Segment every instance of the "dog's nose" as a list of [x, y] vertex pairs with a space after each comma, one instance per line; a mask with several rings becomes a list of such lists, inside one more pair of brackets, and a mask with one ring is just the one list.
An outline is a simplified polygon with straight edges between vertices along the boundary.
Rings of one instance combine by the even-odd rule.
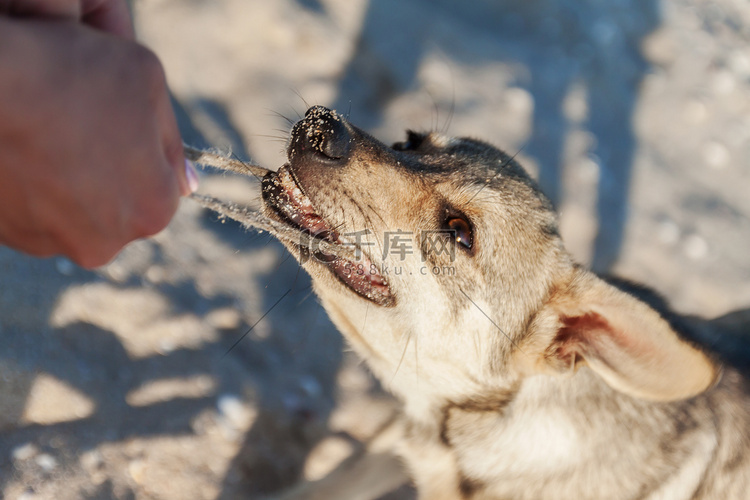
[[288, 152], [289, 158], [298, 155], [315, 155], [326, 160], [335, 162], [346, 159], [350, 149], [352, 136], [343, 118], [334, 111], [322, 106], [312, 106], [305, 114], [305, 118], [296, 124], [293, 129]]

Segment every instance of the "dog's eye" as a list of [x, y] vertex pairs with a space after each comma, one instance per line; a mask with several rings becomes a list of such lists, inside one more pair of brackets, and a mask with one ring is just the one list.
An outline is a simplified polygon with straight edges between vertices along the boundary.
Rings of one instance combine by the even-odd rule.
[[425, 139], [426, 135], [407, 130], [407, 137], [406, 141], [400, 142], [393, 144], [392, 149], [399, 151], [413, 151], [419, 148], [419, 147]]
[[446, 228], [451, 231], [456, 243], [462, 246], [467, 250], [471, 250], [473, 245], [473, 232], [470, 223], [464, 217], [450, 217], [445, 221]]

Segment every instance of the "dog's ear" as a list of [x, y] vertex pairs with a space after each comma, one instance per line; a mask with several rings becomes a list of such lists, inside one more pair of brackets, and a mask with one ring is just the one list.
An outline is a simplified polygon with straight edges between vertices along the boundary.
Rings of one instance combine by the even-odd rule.
[[591, 273], [576, 269], [574, 277], [570, 282], [554, 291], [532, 325], [534, 330], [529, 347], [538, 354], [536, 367], [563, 373], [584, 364], [588, 366], [614, 388], [629, 395], [652, 400], [667, 401], [688, 398], [704, 391], [716, 381], [719, 369], [707, 355], [681, 338], [664, 318], [647, 304], [609, 284]]

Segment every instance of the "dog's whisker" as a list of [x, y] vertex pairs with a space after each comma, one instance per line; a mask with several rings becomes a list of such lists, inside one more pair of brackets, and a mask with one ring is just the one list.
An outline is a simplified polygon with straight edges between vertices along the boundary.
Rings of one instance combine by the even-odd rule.
[[391, 380], [391, 384], [394, 381], [402, 365], [406, 355], [410, 343], [412, 338], [411, 334], [407, 334], [406, 341], [404, 348], [394, 373]]
[[302, 120], [303, 118], [303, 117], [296, 109], [289, 106], [292, 112], [296, 114], [298, 118], [298, 120]]
[[448, 112], [448, 116], [444, 125], [441, 130], [442, 134], [447, 134], [449, 130], [452, 123], [453, 118], [455, 115], [456, 102], [456, 98], [455, 81], [453, 86], [452, 84], [452, 93], [451, 104]]
[[417, 387], [419, 387], [420, 375], [419, 369], [418, 346], [418, 334], [414, 334], [414, 349], [415, 367], [416, 379], [417, 383]]
[[373, 207], [371, 206], [373, 205], [368, 204], [367, 207], [373, 214], [377, 216], [384, 225], [386, 224], [385, 221], [378, 211]]
[[302, 95], [299, 91], [298, 89], [293, 89], [294, 94], [302, 101], [305, 106], [306, 109], [310, 108], [310, 105], [307, 101]]
[[285, 135], [280, 135], [260, 134], [254, 134], [250, 137], [255, 137], [259, 138], [270, 139], [276, 141], [285, 142], [285, 144], [288, 140], [288, 137]]
[[308, 285], [308, 286], [301, 289], [301, 291], [307, 291], [307, 293], [298, 301], [297, 306], [300, 306], [310, 298], [314, 293], [314, 291], [312, 285]]
[[512, 345], [516, 347], [519, 351], [525, 354], [524, 352], [512, 338], [486, 313], [481, 309], [471, 297], [461, 288], [459, 287], [459, 291], [483, 314], [495, 327], [499, 331], [510, 341]]
[[365, 329], [367, 325], [367, 320], [369, 309], [369, 303], [366, 303], [364, 317], [362, 327], [360, 330], [360, 334], [363, 338], [364, 336]]
[[472, 339], [477, 357], [477, 359], [484, 359], [483, 357], [482, 346], [481, 338], [477, 335], [472, 335]]
[[[279, 271], [284, 264], [292, 257], [292, 253], [287, 252], [285, 257], [281, 260], [279, 262], [272, 270], [270, 274], [273, 274]], [[268, 288], [268, 285], [274, 280], [270, 280], [272, 281], [267, 282], [264, 288]], [[293, 289], [294, 288], [294, 284], [293, 283], [292, 288]]]
[[292, 286], [293, 290], [296, 286], [302, 269], [302, 265], [298, 263], [298, 267], [297, 272], [294, 279]]
[[[271, 114], [280, 118], [287, 122], [290, 127], [294, 125], [295, 121], [279, 112], [275, 110], [269, 109], [268, 110]], [[286, 130], [285, 133], [287, 132]]]
[[223, 354], [222, 359], [228, 355], [260, 322], [292, 291], [289, 289], [261, 316], [241, 337], [237, 339], [227, 351]]

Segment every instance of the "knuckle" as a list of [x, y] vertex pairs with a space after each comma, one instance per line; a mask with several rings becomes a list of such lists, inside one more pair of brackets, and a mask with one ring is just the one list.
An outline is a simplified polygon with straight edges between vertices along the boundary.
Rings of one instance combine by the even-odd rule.
[[149, 49], [141, 45], [135, 45], [133, 52], [134, 64], [137, 68], [143, 81], [153, 89], [160, 91], [166, 88], [166, 75], [162, 63], [155, 53]]
[[141, 237], [151, 236], [158, 233], [168, 225], [177, 209], [179, 201], [179, 194], [174, 180], [170, 178], [170, 182], [166, 182], [158, 189], [153, 192], [150, 199], [142, 204], [135, 226], [135, 237]]
[[165, 157], [171, 166], [177, 164], [184, 168], [183, 144], [178, 131], [177, 133], [169, 136], [162, 142], [162, 146]]
[[156, 76], [163, 75], [163, 70], [161, 62], [155, 53], [145, 46], [135, 43], [133, 53], [139, 66], [143, 71]]
[[68, 257], [74, 262], [85, 269], [91, 269], [102, 266], [110, 262], [117, 254], [122, 247], [121, 245], [114, 246], [110, 244], [108, 245], [103, 244], [101, 245], [88, 245], [84, 248], [79, 248], [68, 253]]
[[143, 238], [155, 235], [162, 231], [169, 223], [170, 218], [164, 216], [164, 212], [158, 213], [155, 212], [141, 218], [136, 229], [136, 238]]

